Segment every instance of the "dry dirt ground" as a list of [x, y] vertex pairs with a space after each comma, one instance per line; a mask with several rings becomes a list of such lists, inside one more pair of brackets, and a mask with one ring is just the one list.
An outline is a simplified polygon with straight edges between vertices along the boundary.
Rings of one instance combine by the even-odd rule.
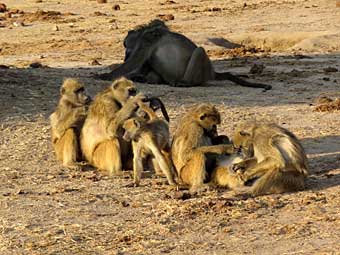
[[[103, 4], [86, 0], [2, 0], [10, 10], [0, 15], [0, 125], [0, 254], [224, 254], [340, 254], [340, 112], [314, 112], [314, 99], [321, 95], [340, 97], [340, 8], [335, 6], [335, 0], [284, 0], [272, 1], [256, 0], [206, 1], [158, 0], [110, 1]], [[163, 85], [139, 84], [141, 91], [161, 97], [169, 108], [172, 132], [176, 121], [190, 104], [201, 101], [215, 103], [224, 117], [219, 133], [231, 134], [236, 124], [245, 119], [269, 119], [291, 130], [302, 140], [310, 161], [311, 174], [305, 191], [289, 194], [263, 196], [256, 198], [240, 199], [227, 190], [211, 190], [199, 196], [181, 197], [169, 189], [162, 178], [146, 177], [139, 188], [128, 188], [131, 178], [109, 178], [94, 170], [72, 171], [62, 168], [56, 161], [51, 147], [48, 117], [56, 105], [59, 87], [64, 77], [78, 77], [86, 84], [91, 95], [104, 88], [109, 83], [90, 78], [94, 73], [103, 72], [108, 64], [122, 62], [124, 54], [122, 42], [128, 30], [163, 14], [172, 14], [175, 18], [167, 22], [171, 29], [183, 33], [196, 43], [206, 48], [217, 70], [228, 70], [274, 86], [268, 92], [234, 85], [229, 82], [212, 82], [201, 88], [176, 88]], [[265, 65], [262, 73], [249, 74], [250, 69], [255, 63]], [[44, 68], [29, 68], [29, 64], [38, 61], [43, 64]], [[231, 42], [245, 46], [230, 50]], [[115, 10], [114, 5], [119, 5], [120, 10]]]

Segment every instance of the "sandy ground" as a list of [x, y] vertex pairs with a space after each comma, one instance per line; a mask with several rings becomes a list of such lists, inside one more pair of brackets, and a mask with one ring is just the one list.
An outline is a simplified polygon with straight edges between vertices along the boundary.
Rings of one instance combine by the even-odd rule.
[[[95, 1], [37, 0], [3, 0], [10, 12], [0, 13], [0, 66], [0, 86], [0, 254], [312, 254], [340, 254], [340, 129], [340, 112], [314, 112], [315, 98], [322, 94], [332, 97], [340, 97], [340, 8], [335, 7], [335, 0], [226, 1], [164, 0], [109, 1], [105, 4], [99, 4]], [[104, 71], [107, 65], [122, 62], [124, 54], [122, 42], [128, 30], [162, 14], [173, 14], [175, 19], [166, 23], [174, 30], [183, 33], [196, 43], [206, 48], [217, 71], [227, 70], [272, 85], [273, 89], [264, 93], [260, 90], [236, 86], [229, 82], [212, 82], [201, 88], [175, 88], [164, 85], [138, 84], [141, 91], [161, 97], [169, 108], [172, 132], [176, 121], [190, 104], [201, 101], [215, 103], [224, 117], [219, 133], [231, 134], [236, 124], [243, 120], [256, 118], [271, 120], [291, 130], [301, 139], [308, 154], [312, 173], [303, 192], [244, 199], [236, 198], [231, 191], [211, 190], [201, 195], [186, 199], [169, 190], [163, 178], [150, 177], [143, 179], [141, 187], [128, 189], [131, 178], [109, 178], [93, 170], [73, 171], [62, 168], [56, 161], [51, 147], [48, 118], [57, 103], [59, 87], [64, 77], [77, 77], [85, 83], [91, 96], [109, 83], [92, 79], [91, 74]], [[255, 63], [264, 65], [263, 73], [249, 74], [250, 69]], [[29, 64], [38, 60], [45, 68], [28, 68]], [[245, 45], [242, 49], [229, 49], [231, 42]], [[93, 67], [94, 59], [102, 65]], [[44, 13], [40, 11], [57, 11], [61, 13]], [[113, 5], [119, 5], [120, 10], [113, 10]]]

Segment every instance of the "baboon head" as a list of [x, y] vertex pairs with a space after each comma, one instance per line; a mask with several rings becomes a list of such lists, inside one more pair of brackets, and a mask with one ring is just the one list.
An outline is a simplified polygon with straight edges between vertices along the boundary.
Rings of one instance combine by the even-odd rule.
[[250, 156], [253, 152], [253, 130], [256, 124], [252, 123], [245, 123], [236, 129], [236, 130], [233, 135], [232, 142], [234, 147], [239, 149], [244, 153], [242, 154]]
[[76, 79], [73, 79], [69, 78], [64, 80], [63, 84], [60, 91], [61, 97], [64, 102], [67, 102], [75, 106], [81, 106], [86, 105], [90, 103], [91, 99], [87, 94], [86, 96], [84, 85], [81, 83]]
[[134, 83], [124, 77], [121, 78], [116, 80], [115, 80], [112, 85], [111, 88], [112, 91], [115, 99], [121, 103], [125, 103], [129, 98], [135, 96], [137, 93], [137, 89]]
[[201, 104], [195, 109], [196, 120], [199, 124], [205, 131], [210, 132], [214, 134], [216, 132], [217, 134], [217, 125], [219, 125], [221, 121], [221, 118], [219, 113], [217, 109], [213, 105], [209, 104]]
[[132, 30], [128, 31], [128, 33], [124, 40], [123, 44], [125, 48], [125, 57], [124, 61], [127, 61], [131, 54], [134, 50], [137, 45], [141, 43], [142, 36], [145, 31], [150, 31], [158, 29], [164, 29], [168, 30], [168, 28], [162, 20], [156, 19], [154, 20], [153, 20], [149, 23], [143, 26], [139, 26]]
[[124, 140], [130, 142], [128, 141], [134, 140], [136, 139], [140, 132], [141, 127], [143, 122], [141, 118], [135, 117], [133, 118], [131, 118], [125, 121], [123, 125], [124, 133], [123, 138]]

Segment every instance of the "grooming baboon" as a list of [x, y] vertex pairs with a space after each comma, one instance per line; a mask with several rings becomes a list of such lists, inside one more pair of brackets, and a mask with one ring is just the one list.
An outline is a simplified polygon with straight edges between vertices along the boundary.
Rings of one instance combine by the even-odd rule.
[[53, 146], [56, 154], [57, 159], [61, 161], [65, 167], [72, 168], [78, 168], [77, 161], [81, 159], [81, 155], [79, 145], [79, 137], [81, 128], [83, 125], [86, 115], [86, 105], [90, 102], [90, 97], [86, 95], [84, 87], [78, 80], [69, 78], [64, 81], [60, 91], [60, 99], [57, 107], [54, 113], [51, 114], [50, 119]]
[[133, 82], [124, 78], [120, 78], [112, 83], [107, 89], [97, 94], [94, 100], [89, 107], [88, 115], [85, 121], [81, 134], [81, 148], [86, 159], [94, 166], [109, 173], [109, 175], [120, 175], [123, 168], [130, 168], [131, 159], [130, 156], [130, 144], [123, 140], [123, 130], [122, 125], [128, 118], [132, 116], [138, 107], [138, 103], [144, 99], [143, 94], [136, 95], [137, 90]]
[[125, 121], [123, 128], [125, 131], [123, 138], [127, 141], [132, 141], [133, 155], [134, 184], [138, 187], [143, 169], [143, 160], [147, 160], [148, 156], [153, 157], [150, 159], [155, 170], [160, 169], [167, 178], [170, 185], [174, 185], [175, 184], [173, 176], [171, 162], [167, 156], [170, 150], [169, 141], [169, 128], [167, 122], [157, 117], [153, 110], [142, 103], [139, 105], [141, 110], [145, 111], [149, 115], [149, 120], [138, 117], [131, 118]]
[[127, 36], [124, 41], [124, 45], [126, 49], [125, 60], [123, 64], [109, 73], [98, 75], [99, 78], [109, 80], [119, 77], [123, 75], [128, 77], [133, 80], [151, 83], [164, 83], [169, 85], [186, 87], [191, 86], [198, 86], [204, 84], [210, 80], [229, 80], [243, 86], [258, 88], [271, 89], [270, 85], [248, 82], [228, 72], [220, 73], [215, 72], [211, 62], [205, 51], [202, 47], [198, 47], [189, 39], [183, 35], [170, 31], [163, 21], [158, 20], [154, 20], [148, 24], [129, 31]]
[[255, 181], [251, 188], [252, 195], [259, 195], [271, 193], [280, 193], [290, 191], [296, 191], [304, 188], [305, 179], [309, 172], [307, 158], [302, 146], [294, 134], [283, 128], [275, 124], [258, 124], [253, 122], [243, 124], [235, 133], [232, 140], [235, 147], [241, 149], [245, 155], [253, 155], [253, 157], [248, 157], [243, 161], [234, 164], [232, 168], [244, 182], [255, 179]]
[[220, 124], [220, 114], [214, 106], [210, 104], [200, 104], [190, 109], [180, 121], [175, 132], [172, 144], [171, 153], [173, 162], [178, 174], [178, 176], [183, 183], [191, 186], [191, 190], [194, 191], [201, 187], [206, 179], [207, 171], [210, 171], [213, 166], [209, 160], [209, 155], [228, 153], [233, 153], [234, 150], [231, 144], [212, 145], [211, 133], [215, 133], [216, 126]]

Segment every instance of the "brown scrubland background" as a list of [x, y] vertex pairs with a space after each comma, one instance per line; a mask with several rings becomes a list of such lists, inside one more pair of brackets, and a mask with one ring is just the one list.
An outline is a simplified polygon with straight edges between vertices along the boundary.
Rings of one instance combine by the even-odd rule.
[[[315, 111], [316, 100], [320, 95], [332, 98], [340, 97], [340, 9], [333, 0], [279, 0], [275, 1], [255, 0], [206, 1], [188, 0], [120, 0], [103, 3], [87, 0], [0, 0], [9, 10], [0, 13], [0, 254], [250, 254], [340, 254], [340, 118], [339, 111]], [[164, 85], [137, 84], [142, 92], [161, 97], [169, 111], [173, 133], [176, 121], [192, 103], [209, 102], [216, 104], [223, 118], [219, 133], [230, 135], [238, 123], [247, 119], [270, 120], [291, 130], [301, 139], [308, 155], [311, 171], [306, 190], [301, 192], [244, 199], [234, 196], [233, 192], [220, 189], [211, 190], [198, 196], [184, 196], [169, 189], [164, 178], [146, 176], [138, 188], [125, 187], [131, 182], [131, 178], [110, 178], [92, 169], [73, 171], [63, 168], [55, 159], [51, 145], [48, 118], [57, 103], [59, 87], [65, 77], [76, 77], [85, 83], [92, 97], [110, 83], [91, 78], [94, 73], [106, 71], [108, 65], [122, 63], [124, 56], [123, 40], [128, 30], [159, 17], [165, 19], [172, 30], [182, 33], [207, 50], [216, 70], [232, 72], [273, 86], [271, 92], [242, 87], [227, 81], [211, 82], [204, 87], [176, 88]], [[31, 63], [42, 63], [41, 68], [31, 68]], [[253, 65], [265, 67], [251, 72]]]

